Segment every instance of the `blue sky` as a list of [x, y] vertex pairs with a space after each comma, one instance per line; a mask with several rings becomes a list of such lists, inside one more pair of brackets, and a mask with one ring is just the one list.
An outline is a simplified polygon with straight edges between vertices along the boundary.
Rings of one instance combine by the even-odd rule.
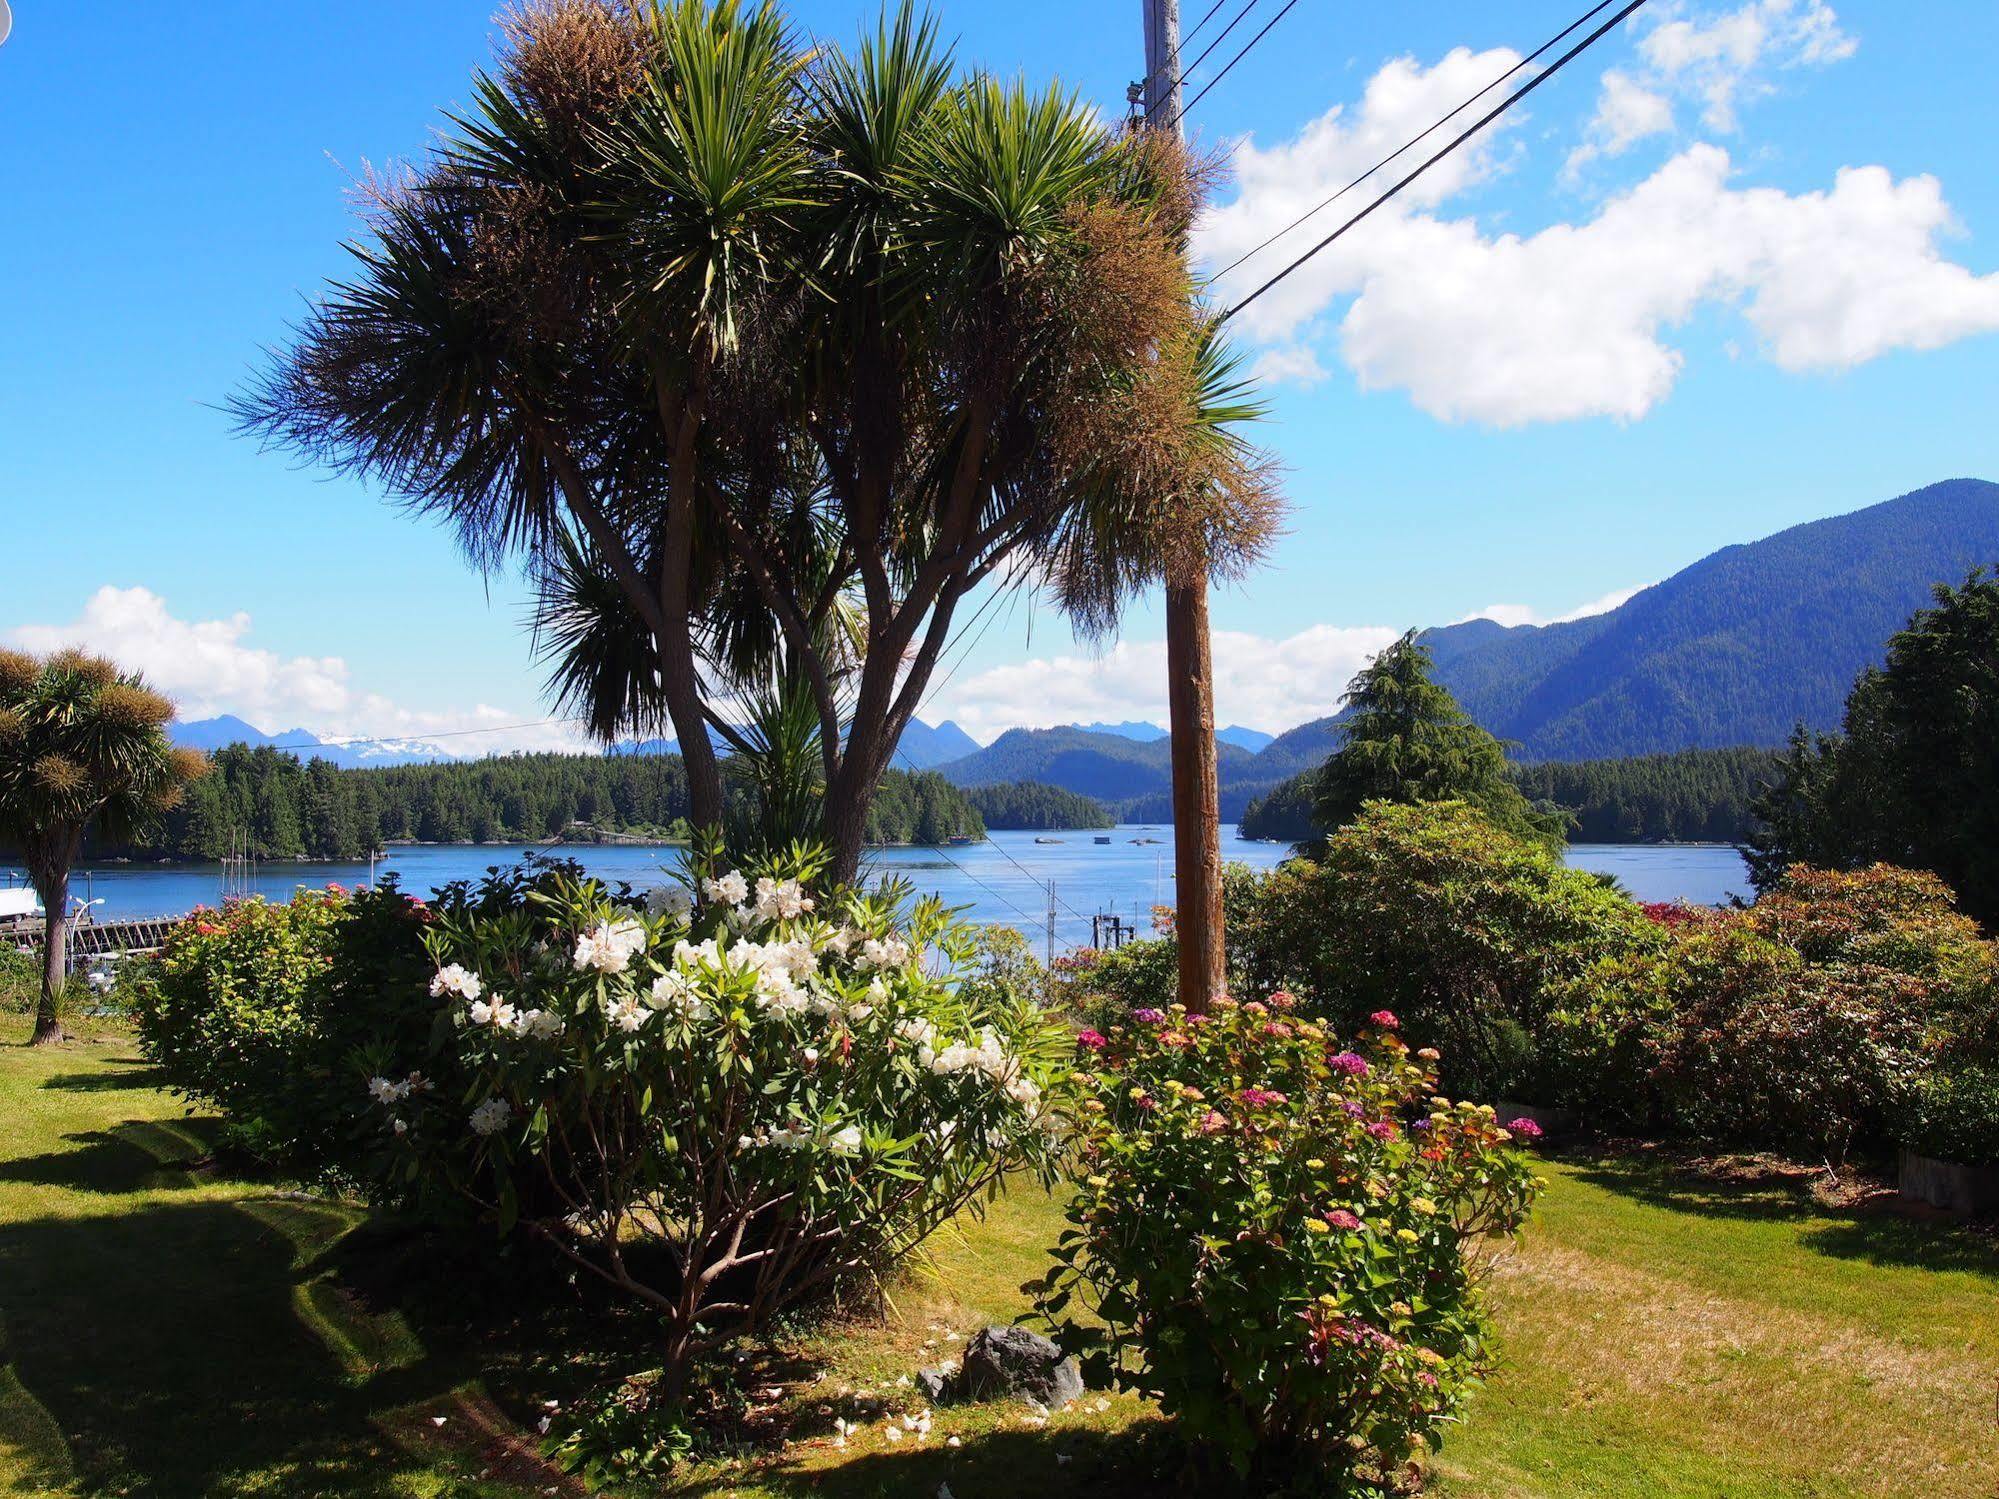
[[[1662, 577], [1711, 550], [1955, 475], [1999, 476], [1999, 184], [1990, 167], [1999, 12], [1988, 0], [1906, 5], [1808, 0], [1655, 1], [1484, 138], [1240, 320], [1276, 400], [1263, 440], [1284, 460], [1295, 514], [1269, 569], [1216, 599], [1220, 715], [1274, 729], [1326, 712], [1355, 664], [1393, 630], [1495, 611], [1507, 620], [1557, 617]], [[418, 151], [491, 46], [490, 2], [73, 6], [17, 0], [14, 36], [0, 51], [0, 515], [0, 636], [35, 645], [79, 637], [140, 662], [196, 714], [230, 709], [263, 725], [353, 734], [431, 732], [545, 717], [516, 580], [474, 575], [449, 542], [353, 483], [303, 471], [232, 436], [219, 407], [324, 278], [341, 273], [350, 174]], [[1219, 264], [1496, 74], [1583, 9], [1578, 0], [1388, 7], [1305, 0], [1195, 109], [1189, 125], [1238, 164], [1200, 243]], [[1145, 607], [1106, 660], [1078, 651], [1059, 618], [1022, 601], [980, 636], [924, 716], [956, 716], [984, 738], [1009, 723], [1164, 715], [1161, 627]], [[1140, 65], [1139, 0], [953, 0], [938, 7], [966, 62], [1066, 81], [1114, 115]], [[800, 0], [797, 21], [836, 39], [873, 12], [848, 0]], [[1280, 7], [1263, 0], [1195, 82]], [[567, 731], [547, 727], [471, 743], [553, 743]]]

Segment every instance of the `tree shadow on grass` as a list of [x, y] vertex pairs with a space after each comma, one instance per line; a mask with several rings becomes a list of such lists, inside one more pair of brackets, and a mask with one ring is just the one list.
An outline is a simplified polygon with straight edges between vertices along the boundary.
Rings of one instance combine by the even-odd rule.
[[62, 1135], [66, 1149], [0, 1162], [0, 1181], [108, 1195], [181, 1190], [196, 1184], [187, 1169], [203, 1154], [201, 1138], [176, 1126], [148, 1121], [129, 1121], [109, 1129]]
[[[413, 1405], [450, 1398], [463, 1373], [442, 1366], [396, 1322], [354, 1313], [337, 1287], [315, 1275], [324, 1253], [353, 1220], [352, 1212], [335, 1203], [271, 1197], [216, 1201], [161, 1200], [159, 1193], [196, 1185], [184, 1168], [203, 1140], [180, 1123], [133, 1122], [70, 1138], [75, 1148], [0, 1165], [0, 1179], [107, 1194], [154, 1194], [119, 1210], [0, 1223], [0, 1356], [41, 1417], [26, 1424], [41, 1435], [26, 1455], [32, 1484], [74, 1483], [85, 1492], [152, 1497], [251, 1493], [326, 1496], [406, 1495], [414, 1474], [436, 1474], [439, 1454], [414, 1454], [396, 1435]], [[493, 1493], [493, 1486], [469, 1482], [449, 1493]]]
[[159, 1068], [141, 1059], [112, 1058], [99, 1070], [52, 1074], [40, 1083], [41, 1089], [88, 1093], [160, 1089], [166, 1085], [165, 1075]]
[[1725, 1172], [1703, 1158], [1664, 1149], [1630, 1153], [1568, 1153], [1575, 1178], [1662, 1210], [1710, 1218], [1807, 1224], [1798, 1235], [1801, 1245], [1828, 1256], [1863, 1260], [1876, 1265], [1966, 1272], [1999, 1279], [1999, 1244], [1954, 1220], [1915, 1207], [1888, 1193], [1865, 1196], [1850, 1204], [1828, 1203], [1813, 1194], [1814, 1171], [1773, 1161], [1733, 1160]]
[[[1187, 1486], [1184, 1453], [1167, 1421], [1153, 1416], [1116, 1431], [1079, 1428], [1005, 1429], [967, 1438], [955, 1449], [934, 1440], [858, 1455], [832, 1468], [810, 1466], [802, 1461], [784, 1461], [757, 1469], [757, 1480], [781, 1493], [844, 1499], [887, 1499], [891, 1496], [933, 1496], [946, 1484], [957, 1499], [1016, 1499], [1025, 1492], [1046, 1499], [1085, 1494], [1095, 1499], [1151, 1499], [1170, 1485]], [[744, 1474], [736, 1472], [671, 1490], [687, 1496], [725, 1494], [742, 1486]], [[1189, 1492], [1209, 1492], [1197, 1483]]]

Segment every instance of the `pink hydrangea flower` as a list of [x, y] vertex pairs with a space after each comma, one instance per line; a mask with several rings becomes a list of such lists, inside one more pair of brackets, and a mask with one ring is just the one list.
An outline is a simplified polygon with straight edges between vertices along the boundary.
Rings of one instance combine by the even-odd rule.
[[1288, 991], [1279, 990], [1273, 992], [1269, 997], [1268, 1003], [1272, 1008], [1287, 1011], [1293, 1008], [1296, 1002], [1294, 997]]
[[1378, 1120], [1367, 1126], [1366, 1132], [1371, 1136], [1379, 1140], [1388, 1140], [1394, 1138], [1397, 1132], [1397, 1128], [1393, 1122], [1386, 1120]]
[[1237, 1097], [1245, 1106], [1254, 1108], [1282, 1104], [1288, 1101], [1287, 1095], [1282, 1092], [1255, 1087], [1242, 1089]]
[[1543, 1128], [1530, 1118], [1522, 1117], [1512, 1121], [1505, 1127], [1517, 1138], [1530, 1141], [1541, 1137], [1544, 1133]]
[[1153, 1008], [1141, 1008], [1133, 1010], [1131, 1018], [1136, 1022], [1148, 1025], [1162, 1023], [1166, 1018], [1163, 1011]]
[[1332, 1227], [1345, 1231], [1352, 1231], [1361, 1228], [1361, 1220], [1351, 1212], [1342, 1208], [1327, 1212], [1324, 1216], [1326, 1222]]
[[1371, 1071], [1370, 1064], [1363, 1058], [1349, 1051], [1336, 1054], [1328, 1057], [1327, 1063], [1332, 1070], [1350, 1077], [1357, 1077], [1366, 1075]]
[[1393, 1030], [1399, 1028], [1399, 1021], [1393, 1012], [1384, 1009], [1374, 1012], [1368, 1017], [1371, 1024], [1380, 1028]]
[[1096, 1030], [1086, 1028], [1077, 1034], [1076, 1043], [1079, 1047], [1093, 1052], [1102, 1050], [1108, 1043], [1106, 1038]]
[[1209, 1135], [1221, 1132], [1226, 1128], [1227, 1122], [1224, 1116], [1213, 1110], [1208, 1110], [1199, 1122], [1199, 1132], [1205, 1135]]

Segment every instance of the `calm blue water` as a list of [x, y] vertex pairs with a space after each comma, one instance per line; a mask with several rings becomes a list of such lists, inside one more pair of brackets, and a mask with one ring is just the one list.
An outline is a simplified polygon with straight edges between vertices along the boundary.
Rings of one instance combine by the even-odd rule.
[[[1172, 828], [1127, 826], [1111, 831], [1109, 844], [1096, 844], [1094, 833], [995, 832], [987, 843], [946, 848], [873, 850], [866, 864], [872, 874], [904, 874], [922, 892], [936, 892], [977, 921], [1010, 923], [1028, 932], [1039, 948], [1045, 931], [1049, 881], [1055, 885], [1058, 949], [1089, 942], [1093, 914], [1114, 913], [1148, 931], [1152, 905], [1173, 901]], [[1718, 904], [1749, 890], [1744, 861], [1730, 847], [1578, 845], [1567, 851], [1570, 865], [1612, 875], [1636, 899]], [[74, 896], [102, 900], [95, 919], [183, 914], [199, 904], [218, 904], [224, 885], [220, 866], [97, 865], [79, 868], [71, 881]], [[397, 872], [405, 889], [417, 894], [517, 859], [529, 845], [398, 848], [376, 861], [376, 873]], [[680, 853], [673, 848], [573, 847], [560, 849], [600, 877], [644, 888], [663, 881]], [[271, 899], [287, 899], [298, 885], [361, 884], [371, 877], [368, 863], [278, 863], [258, 867], [251, 888]], [[1289, 854], [1289, 845], [1240, 841], [1232, 824], [1224, 828], [1223, 857], [1259, 868], [1273, 867]], [[1059, 843], [1036, 843], [1036, 836], [1059, 838]]]

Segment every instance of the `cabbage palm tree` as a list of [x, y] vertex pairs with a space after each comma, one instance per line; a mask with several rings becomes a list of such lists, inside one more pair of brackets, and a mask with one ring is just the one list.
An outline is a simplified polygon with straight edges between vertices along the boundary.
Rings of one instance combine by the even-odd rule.
[[[723, 780], [707, 734], [729, 689], [713, 669], [750, 596], [813, 698], [835, 878], [853, 875], [874, 791], [973, 589], [1036, 558], [1103, 475], [1131, 456], [1094, 416], [1105, 394], [1129, 386], [1189, 315], [1182, 255], [1140, 147], [1065, 93], [957, 74], [932, 25], [904, 4], [850, 51], [803, 45], [772, 4], [741, 0], [542, 0], [510, 20], [507, 48], [435, 155], [407, 179], [379, 185], [353, 279], [331, 287], [240, 415], [251, 431], [381, 484], [414, 510], [444, 520], [479, 566], [546, 565], [572, 536], [618, 598], [617, 684], [584, 690], [600, 735], [662, 717], [680, 741], [696, 826], [721, 824]], [[828, 622], [854, 610], [858, 658]]]
[[5, 650], [0, 653], [0, 843], [17, 847], [44, 908], [44, 973], [34, 1036], [36, 1045], [62, 1040], [57, 1001], [65, 982], [70, 873], [88, 828], [119, 842], [140, 836], [180, 800], [186, 786], [207, 770], [205, 756], [173, 747], [163, 729], [174, 715], [172, 703], [106, 659], [68, 650], [42, 658]]

